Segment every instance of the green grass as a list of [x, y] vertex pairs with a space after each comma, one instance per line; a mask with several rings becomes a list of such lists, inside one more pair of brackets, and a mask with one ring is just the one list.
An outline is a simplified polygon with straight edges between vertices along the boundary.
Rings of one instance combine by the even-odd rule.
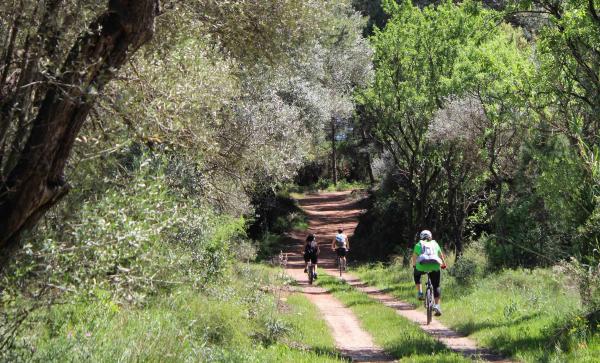
[[[440, 320], [448, 326], [471, 337], [483, 345], [503, 354], [528, 362], [596, 361], [600, 351], [600, 336], [588, 337], [572, 344], [572, 349], [564, 351], [558, 348], [552, 338], [557, 325], [579, 312], [580, 306], [577, 293], [566, 287], [566, 278], [546, 269], [537, 269], [532, 271], [522, 270], [509, 270], [488, 276], [469, 286], [461, 286], [445, 272], [442, 279], [442, 305], [444, 313]], [[410, 302], [422, 309], [416, 298], [414, 285], [412, 279], [412, 270], [396, 265], [389, 266], [375, 265], [361, 267], [356, 272], [363, 281], [378, 287], [402, 300]], [[573, 330], [574, 335], [581, 334], [581, 331]]]
[[68, 303], [53, 306], [47, 310], [39, 310], [28, 320], [26, 329], [22, 331], [17, 342], [18, 348], [3, 357], [11, 361], [54, 362], [62, 361], [131, 362], [139, 361], [160, 362], [202, 361], [211, 362], [339, 362], [343, 360], [335, 353], [333, 340], [315, 308], [303, 296], [295, 294], [288, 296], [284, 305], [277, 306], [276, 299], [282, 282], [276, 277], [279, 271], [260, 265], [240, 265], [232, 272], [233, 276], [223, 284], [200, 291], [184, 284], [177, 289], [153, 297], [143, 306], [122, 306], [113, 301], [110, 292], [95, 291], [93, 298], [85, 297], [70, 299]]
[[322, 191], [326, 191], [330, 192], [335, 191], [346, 191], [350, 190], [367, 189], [371, 186], [367, 183], [359, 181], [354, 181], [350, 182], [345, 180], [340, 180], [335, 186], [332, 181], [328, 179], [320, 179], [317, 183], [308, 186], [288, 185], [285, 189], [293, 198], [298, 199], [302, 197], [308, 193], [314, 193]]
[[327, 187], [322, 188], [322, 190], [331, 191], [343, 191], [363, 189], [367, 189], [370, 187], [367, 183], [355, 181], [351, 182], [349, 182], [345, 180], [341, 180], [336, 184], [331, 183], [326, 186]]
[[285, 303], [289, 310], [284, 316], [284, 320], [289, 323], [292, 328], [292, 332], [290, 333], [287, 341], [290, 346], [297, 346], [302, 347], [314, 353], [318, 353], [322, 356], [327, 356], [332, 358], [341, 359], [336, 350], [334, 341], [329, 329], [315, 305], [310, 302], [307, 298], [300, 294], [294, 293], [286, 298]]
[[375, 342], [379, 345], [389, 354], [395, 358], [408, 362], [470, 362], [470, 360], [450, 351], [439, 342], [424, 332], [415, 324], [398, 315], [393, 309], [385, 306], [336, 278], [324, 275], [319, 278], [318, 284], [328, 290], [346, 306], [354, 312], [360, 321], [363, 328], [373, 336]]

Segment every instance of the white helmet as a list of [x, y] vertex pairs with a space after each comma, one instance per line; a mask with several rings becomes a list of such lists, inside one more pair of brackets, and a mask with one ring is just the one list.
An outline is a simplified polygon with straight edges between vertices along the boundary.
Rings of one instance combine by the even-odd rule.
[[420, 232], [420, 236], [419, 234], [421, 240], [431, 240], [432, 238], [432, 233], [428, 230], [422, 230], [424, 231]]

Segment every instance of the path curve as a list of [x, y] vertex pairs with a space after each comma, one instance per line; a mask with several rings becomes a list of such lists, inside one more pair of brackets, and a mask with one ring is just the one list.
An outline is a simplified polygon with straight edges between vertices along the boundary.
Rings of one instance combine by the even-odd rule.
[[[311, 194], [297, 201], [308, 217], [309, 223], [309, 230], [317, 235], [320, 242], [321, 250], [319, 261], [320, 271], [338, 277], [338, 272], [334, 267], [335, 256], [328, 245], [335, 235], [335, 230], [341, 226], [349, 237], [351, 249], [353, 242], [351, 238], [358, 223], [358, 217], [365, 211], [360, 208], [360, 197], [350, 192], [332, 192], [328, 193]], [[426, 314], [416, 310], [412, 304], [397, 299], [363, 282], [358, 277], [345, 273], [344, 278], [349, 284], [366, 293], [371, 297], [392, 308], [400, 315], [417, 324], [426, 332], [430, 334], [450, 349], [471, 358], [484, 361], [508, 363], [517, 361], [511, 360], [493, 353], [487, 349], [478, 346], [475, 341], [460, 334], [442, 324], [434, 319], [430, 325], [426, 325]]]

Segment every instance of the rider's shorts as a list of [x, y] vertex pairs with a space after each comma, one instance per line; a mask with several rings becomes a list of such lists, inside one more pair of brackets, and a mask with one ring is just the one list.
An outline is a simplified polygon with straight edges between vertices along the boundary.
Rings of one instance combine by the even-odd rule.
[[[440, 285], [441, 277], [441, 271], [432, 271], [434, 272], [429, 272], [430, 277], [433, 288], [434, 294], [435, 297], [439, 297], [441, 293]], [[425, 272], [418, 271], [415, 267], [414, 272], [414, 276], [413, 274], [415, 284], [420, 284], [421, 282], [421, 276], [428, 274]]]
[[307, 262], [310, 260], [312, 264], [317, 264], [318, 260], [318, 255], [315, 253], [306, 253], [305, 251], [304, 256], [304, 261]]
[[334, 251], [336, 251], [338, 257], [345, 257], [347, 253], [347, 249], [345, 248], [338, 248]]

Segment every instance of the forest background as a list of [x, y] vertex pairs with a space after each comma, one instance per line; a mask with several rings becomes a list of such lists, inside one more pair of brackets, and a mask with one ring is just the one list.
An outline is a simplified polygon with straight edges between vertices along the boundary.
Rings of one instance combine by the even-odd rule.
[[[260, 267], [239, 264], [270, 256], [274, 239], [298, 220], [298, 215], [276, 218], [288, 208], [286, 191], [350, 184], [370, 187], [368, 209], [355, 232], [354, 255], [364, 261], [406, 260], [417, 230], [428, 228], [458, 257], [453, 272], [458, 276], [478, 276], [506, 269], [559, 266], [572, 277], [581, 296], [585, 331], [594, 334], [600, 321], [600, 20], [598, 0], [486, 1], [482, 2], [305, 0], [205, 1], [42, 1], [14, 0], [0, 4], [0, 251], [1, 268], [0, 346], [4, 359], [107, 356], [112, 339], [82, 345], [93, 326], [110, 331], [111, 325], [101, 325], [126, 308], [138, 315], [160, 306], [161, 296], [201, 296], [198, 310], [210, 309], [211, 301], [228, 301], [223, 314], [250, 315], [247, 335], [207, 329], [188, 339], [179, 358], [202, 351], [206, 360], [243, 354], [226, 344], [245, 346], [258, 339], [268, 348], [284, 330], [278, 320], [255, 310], [245, 286], [262, 286], [269, 277], [255, 271], [258, 280], [222, 290]], [[269, 293], [258, 293], [253, 299], [273, 299]]]

